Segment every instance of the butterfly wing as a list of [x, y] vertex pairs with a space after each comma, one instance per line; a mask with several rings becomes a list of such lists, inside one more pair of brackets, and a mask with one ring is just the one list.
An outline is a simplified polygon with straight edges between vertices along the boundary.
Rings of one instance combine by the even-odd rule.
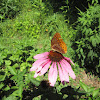
[[67, 47], [65, 43], [63, 41], [59, 33], [56, 33], [52, 39], [51, 42], [51, 46], [52, 50], [56, 51], [60, 53], [66, 53], [67, 51]]

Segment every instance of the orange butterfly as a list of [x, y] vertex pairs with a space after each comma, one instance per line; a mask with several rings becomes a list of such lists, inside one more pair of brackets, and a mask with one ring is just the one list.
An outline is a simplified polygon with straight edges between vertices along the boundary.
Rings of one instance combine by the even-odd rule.
[[67, 47], [65, 43], [62, 39], [60, 34], [58, 33], [56, 33], [52, 39], [51, 42], [51, 49], [54, 51], [56, 51], [62, 54], [65, 54], [67, 51]]

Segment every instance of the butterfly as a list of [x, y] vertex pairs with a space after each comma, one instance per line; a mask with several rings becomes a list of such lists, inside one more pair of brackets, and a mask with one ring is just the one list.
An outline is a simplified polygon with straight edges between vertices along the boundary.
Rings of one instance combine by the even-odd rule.
[[55, 33], [55, 34], [52, 39], [51, 42], [51, 50], [56, 51], [62, 54], [65, 54], [67, 51], [67, 47], [65, 43], [61, 37], [60, 33]]

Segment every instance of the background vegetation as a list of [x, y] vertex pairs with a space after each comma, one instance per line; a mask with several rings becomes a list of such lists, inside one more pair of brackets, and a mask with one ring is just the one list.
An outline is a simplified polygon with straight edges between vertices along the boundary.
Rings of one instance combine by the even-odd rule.
[[[3, 100], [59, 100], [85, 100], [83, 99], [90, 100], [100, 100], [100, 43], [100, 4], [99, 0], [61, 0], [1, 0], [0, 3], [0, 99]], [[68, 52], [64, 56], [71, 58], [76, 65], [72, 67], [77, 77], [75, 81], [70, 78], [70, 83], [63, 86], [60, 82], [59, 76], [58, 78], [55, 87], [51, 87], [43, 80], [47, 80], [48, 75], [42, 76], [35, 78], [33, 78], [35, 72], [31, 72], [29, 71], [34, 61], [33, 56], [37, 54], [45, 52], [50, 51], [51, 40], [53, 36], [56, 32], [60, 33], [68, 48]], [[92, 84], [87, 84], [86, 81], [90, 82]], [[84, 76], [86, 76], [84, 80], [83, 79]], [[85, 80], [87, 76], [88, 80]], [[97, 85], [93, 85], [94, 82]], [[93, 80], [92, 83], [89, 81]]]

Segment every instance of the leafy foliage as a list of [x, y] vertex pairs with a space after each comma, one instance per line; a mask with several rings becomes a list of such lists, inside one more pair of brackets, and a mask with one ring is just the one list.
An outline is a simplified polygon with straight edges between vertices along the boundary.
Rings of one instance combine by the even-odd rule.
[[4, 19], [9, 17], [10, 18], [15, 16], [16, 14], [20, 9], [19, 5], [20, 6], [19, 4], [21, 3], [17, 0], [0, 0], [0, 20]]
[[87, 98], [88, 96], [88, 100], [94, 99], [95, 100], [95, 99], [99, 100], [100, 98], [100, 97], [98, 97], [100, 90], [100, 89], [95, 89], [94, 87], [90, 87], [90, 88], [85, 84], [81, 81], [80, 82], [80, 87], [85, 91], [79, 91], [82, 92], [86, 95], [83, 95], [83, 98]]
[[79, 15], [81, 16], [78, 18], [77, 27], [76, 26], [77, 32], [74, 43], [76, 50], [77, 61], [83, 66], [85, 66], [89, 68], [89, 66], [91, 70], [94, 70], [95, 69], [97, 73], [99, 73], [100, 67], [100, 55], [99, 51], [100, 47], [99, 44], [100, 46], [100, 38], [99, 40], [100, 36], [99, 27], [100, 27], [99, 22], [100, 18], [99, 17], [100, 13], [99, 15], [100, 9], [100, 5], [97, 4], [93, 6], [90, 5], [86, 12], [84, 12], [80, 11]]
[[[31, 38], [31, 41], [30, 39], [26, 41], [26, 38], [23, 38], [22, 40], [17, 37], [19, 39], [17, 39], [14, 37], [10, 38], [2, 38], [2, 40], [0, 41], [5, 41], [6, 39], [5, 46], [3, 46], [4, 44], [3, 42], [0, 42], [1, 43], [0, 54], [1, 58], [0, 59], [1, 63], [0, 61], [0, 66], [3, 66], [0, 69], [1, 77], [0, 75], [1, 79], [0, 77], [1, 85], [1, 90], [5, 91], [6, 92], [10, 90], [13, 90], [14, 91], [12, 95], [19, 96], [21, 99], [22, 97], [23, 88], [26, 89], [28, 88], [28, 85], [31, 81], [34, 84], [38, 85], [39, 84], [37, 80], [35, 79], [34, 81], [33, 76], [34, 72], [33, 74], [31, 73], [26, 73], [28, 72], [30, 67], [31, 67], [31, 63], [33, 62], [33, 57], [35, 50], [34, 48], [33, 50], [34, 45], [36, 42], [36, 40]], [[33, 44], [29, 43], [31, 42], [35, 43]], [[1, 96], [2, 94], [4, 92], [1, 92]], [[9, 93], [8, 94], [9, 96]]]

